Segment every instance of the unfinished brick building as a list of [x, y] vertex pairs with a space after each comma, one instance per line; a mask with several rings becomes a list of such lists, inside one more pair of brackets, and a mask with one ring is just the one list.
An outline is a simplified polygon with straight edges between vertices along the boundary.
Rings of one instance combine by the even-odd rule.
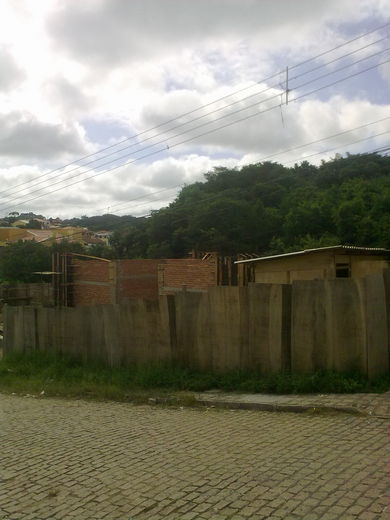
[[219, 285], [245, 285], [250, 278], [250, 267], [241, 270], [242, 274], [234, 263], [235, 258], [222, 258], [215, 254], [207, 253], [198, 258], [192, 257], [180, 259], [156, 259], [110, 260], [86, 257], [73, 254], [57, 255], [53, 262], [53, 271], [57, 273], [53, 278], [54, 291], [58, 305], [73, 306], [118, 303], [124, 303], [130, 298], [156, 299], [161, 294], [173, 294], [178, 291], [184, 290], [193, 291], [206, 291], [209, 287]]
[[142, 298], [152, 300], [158, 298], [159, 294], [170, 294], [177, 290], [206, 290], [217, 283], [216, 262], [212, 257], [204, 260], [198, 258], [142, 260], [112, 260], [84, 258], [80, 255], [67, 254], [58, 256], [53, 265], [53, 271], [57, 273], [53, 278], [54, 291], [58, 305], [74, 306], [79, 305], [90, 305], [114, 303], [124, 303], [130, 298]]

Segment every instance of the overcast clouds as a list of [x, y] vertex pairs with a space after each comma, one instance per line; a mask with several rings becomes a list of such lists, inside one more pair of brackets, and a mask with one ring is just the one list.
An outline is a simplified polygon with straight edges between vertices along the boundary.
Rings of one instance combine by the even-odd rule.
[[[336, 152], [365, 152], [389, 143], [390, 119], [278, 156], [274, 154], [390, 116], [390, 68], [388, 63], [355, 76], [359, 71], [390, 59], [390, 26], [305, 65], [293, 66], [390, 21], [390, 0], [299, 0], [131, 0], [84, 0], [80, 2], [53, 0], [3, 0], [0, 9], [0, 215], [13, 211], [33, 211], [51, 216], [92, 215], [109, 211], [124, 214], [142, 215], [173, 200], [179, 186], [202, 179], [204, 173], [218, 165], [238, 166], [267, 157], [290, 164], [318, 152], [310, 161], [333, 157]], [[281, 72], [268, 81], [264, 78], [290, 67], [289, 104], [285, 104], [285, 74]], [[124, 143], [98, 155], [89, 155], [120, 141]], [[353, 51], [358, 51], [327, 66], [328, 62]], [[349, 74], [352, 78], [331, 85]], [[307, 70], [317, 66], [321, 68], [309, 74]], [[63, 170], [58, 168], [68, 163], [74, 163]], [[208, 103], [205, 109], [191, 112]], [[169, 125], [160, 126], [177, 116]]]

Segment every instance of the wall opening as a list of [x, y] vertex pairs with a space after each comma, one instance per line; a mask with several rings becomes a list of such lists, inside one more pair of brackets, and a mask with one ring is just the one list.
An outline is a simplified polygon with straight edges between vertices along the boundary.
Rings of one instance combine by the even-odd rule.
[[336, 278], [349, 278], [351, 275], [350, 265], [347, 263], [336, 263]]

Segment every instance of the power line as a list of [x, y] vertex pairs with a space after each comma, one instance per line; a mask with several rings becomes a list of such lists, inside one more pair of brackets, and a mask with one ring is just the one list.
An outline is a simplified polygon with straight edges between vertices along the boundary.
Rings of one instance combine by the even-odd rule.
[[[192, 206], [199, 206], [199, 204], [216, 200], [220, 197], [220, 193], [209, 197], [204, 197], [198, 201], [194, 201], [192, 205], [187, 203], [184, 208], [185, 210]], [[261, 182], [261, 185], [267, 184], [271, 184], [278, 181], [287, 179], [292, 178], [292, 174], [290, 172], [289, 174], [280, 176], [279, 177]], [[139, 216], [135, 218], [149, 218], [153, 216], [152, 212]], [[174, 220], [176, 223], [188, 220], [188, 216]], [[375, 149], [363, 153], [362, 155], [367, 155], [372, 154], [378, 151]], [[328, 152], [333, 150], [326, 150], [318, 153], [317, 156]], [[346, 145], [347, 147], [352, 145], [355, 143], [351, 143]], [[282, 166], [288, 163], [281, 163], [281, 167]], [[163, 210], [170, 208], [159, 208]], [[385, 147], [390, 150], [390, 146]], [[151, 210], [157, 212], [161, 210], [159, 210]], [[224, 211], [226, 208], [220, 208]], [[214, 214], [218, 214], [215, 211]], [[344, 146], [340, 146], [340, 148]]]
[[[209, 202], [213, 200], [217, 200], [220, 196], [220, 193], [208, 197], [204, 197], [192, 203], [187, 203], [184, 209], [186, 210], [192, 206], [197, 206], [205, 202]], [[290, 173], [271, 179], [261, 182], [261, 185], [269, 184], [273, 183], [290, 178], [293, 178], [293, 174]], [[381, 147], [380, 149], [376, 148], [363, 153], [358, 155], [368, 155], [379, 152], [381, 150], [390, 150], [390, 144], [389, 146]], [[137, 217], [129, 216], [129, 222], [133, 222], [134, 218], [140, 219], [145, 218], [150, 218], [153, 214], [149, 212], [143, 215]], [[41, 242], [62, 240], [65, 237], [59, 237], [55, 238], [49, 237], [51, 238], [46, 239]], [[186, 221], [188, 220], [188, 216], [186, 216], [175, 220], [175, 223]], [[335, 148], [318, 152], [316, 155], [324, 154], [334, 150]], [[74, 236], [80, 235], [80, 231], [75, 233], [67, 236], [66, 238], [70, 238]], [[357, 143], [355, 142], [345, 145], [341, 145], [337, 148], [347, 147]], [[151, 210], [154, 211], [159, 211], [162, 209], [168, 209], [166, 208], [160, 208], [160, 210]], [[281, 166], [288, 163], [280, 163]], [[123, 224], [125, 220], [121, 220], [121, 224]], [[225, 207], [220, 209], [224, 211]], [[305, 160], [304, 158], [301, 160]]]
[[[188, 121], [183, 122], [157, 134], [145, 138], [140, 141], [119, 149], [81, 165], [64, 172], [60, 175], [67, 175], [73, 172], [126, 150], [139, 146], [141, 144], [183, 127], [216, 113], [229, 108], [242, 102], [265, 93], [279, 86], [274, 84], [258, 92], [249, 95], [223, 106], [196, 117]], [[373, 42], [372, 42], [323, 64], [290, 78], [290, 82], [309, 74], [359, 52], [390, 37], [387, 35]], [[154, 147], [159, 144], [166, 143], [169, 137], [163, 139], [134, 151], [115, 158], [105, 163], [96, 165], [96, 169], [126, 157]], [[205, 123], [204, 125], [212, 124], [219, 120], [245, 110], [279, 97], [282, 93], [278, 93], [264, 100], [242, 108], [238, 111], [229, 113], [215, 120]], [[46, 182], [46, 178], [51, 172], [40, 175], [34, 179], [7, 189], [2, 192], [5, 193], [17, 187], [32, 183], [37, 186]], [[369, 59], [389, 50], [389, 47], [354, 62], [356, 64], [362, 61]], [[95, 168], [90, 168], [70, 178], [74, 178], [93, 170]], [[13, 191], [10, 195], [24, 191], [28, 188], [22, 188], [21, 190]], [[330, 73], [333, 74], [345, 68], [344, 67]], [[184, 133], [190, 133], [195, 128], [191, 128]], [[34, 182], [41, 177], [45, 179], [39, 182]], [[173, 138], [182, 134], [182, 133], [174, 135]], [[65, 179], [58, 182], [65, 182]], [[346, 68], [354, 64], [349, 64]]]
[[[318, 143], [356, 131], [373, 125], [379, 123], [389, 120], [390, 116], [375, 121], [358, 126], [348, 130], [343, 131], [312, 141], [290, 148], [271, 154], [264, 156], [258, 159], [257, 162], [264, 162], [264, 161], [290, 152], [295, 151], [314, 144], [318, 144]], [[149, 197], [151, 195], [170, 190], [179, 188], [182, 185], [180, 184], [162, 190], [154, 191], [146, 195], [141, 196], [127, 201], [116, 204], [110, 206], [111, 209], [121, 205], [127, 204], [130, 202]], [[101, 211], [98, 208], [97, 212]]]
[[[307, 155], [303, 157], [299, 158], [299, 161], [305, 161], [310, 158], [320, 155], [326, 154], [335, 150], [355, 145], [356, 144], [390, 133], [390, 130], [386, 130], [388, 131], [381, 132], [374, 135], [359, 139], [346, 144], [339, 145], [334, 147]], [[292, 159], [292, 160], [281, 162], [283, 163], [276, 163], [282, 166], [288, 165], [286, 164], [296, 163], [298, 159]], [[280, 178], [281, 179], [291, 177], [291, 174], [289, 174]], [[131, 207], [137, 207], [140, 205], [136, 204]], [[380, 148], [375, 151], [380, 151], [384, 148]], [[124, 208], [118, 211], [122, 211], [126, 208]], [[151, 202], [157, 202], [156, 201], [149, 201]], [[147, 203], [143, 203], [142, 206]]]
[[[312, 157], [328, 153], [341, 148], [352, 146], [358, 143], [366, 141], [370, 139], [390, 133], [390, 130], [386, 130], [388, 131], [381, 132], [374, 135], [359, 139], [356, 140], [349, 143], [340, 145], [307, 155], [303, 157], [299, 158], [299, 161], [304, 161]], [[335, 134], [334, 135], [303, 145], [295, 148], [298, 149], [311, 144], [317, 143], [336, 136], [341, 134]], [[131, 205], [132, 208], [141, 206], [147, 204], [160, 201], [165, 199], [157, 199], [153, 201], [147, 201], [143, 203], [139, 204]], [[277, 164], [284, 166], [287, 164], [293, 163], [297, 161], [297, 158]], [[164, 191], [180, 187], [180, 185], [169, 188], [165, 190], [159, 190]], [[291, 177], [291, 174], [289, 174], [280, 178], [286, 178]], [[123, 211], [127, 208], [123, 208], [118, 211]], [[348, 132], [351, 132], [356, 129], [352, 129]], [[382, 149], [378, 149], [375, 151], [379, 151]], [[207, 202], [210, 199], [206, 199]], [[347, 132], [342, 132], [342, 134]], [[286, 152], [281, 152], [282, 154]]]
[[[164, 126], [172, 122], [176, 121], [185, 116], [196, 112], [215, 103], [228, 98], [236, 94], [252, 88], [256, 85], [273, 78], [282, 72], [281, 71], [258, 82], [254, 85], [248, 86], [220, 98], [203, 106], [180, 115], [167, 121], [117, 143], [104, 148], [97, 152], [83, 157], [77, 161], [74, 161], [64, 166], [45, 173], [30, 181], [25, 182], [6, 189], [3, 193], [27, 184], [34, 183], [37, 179], [45, 177], [53, 173], [61, 170], [84, 159], [97, 155], [106, 150], [114, 148], [122, 143], [145, 134], [146, 133]], [[382, 29], [390, 25], [389, 23], [376, 28], [337, 46], [329, 50], [323, 52], [309, 59], [290, 67], [291, 70], [313, 61], [321, 57], [377, 31]], [[351, 55], [372, 45], [380, 42], [389, 37], [386, 36], [360, 48], [350, 52], [327, 63], [316, 67], [291, 79], [290, 81], [319, 69], [339, 60]], [[195, 120], [199, 119], [219, 110], [223, 110], [246, 99], [263, 93], [271, 89], [271, 87], [259, 92], [218, 109], [208, 114], [206, 114], [194, 119]], [[66, 175], [71, 172], [105, 158], [101, 157], [72, 169], [65, 172], [60, 175]], [[117, 153], [127, 148], [137, 146], [139, 142], [106, 155], [106, 157]], [[167, 130], [171, 131], [176, 128], [189, 124], [194, 121], [189, 121]], [[141, 142], [157, 137], [153, 136], [145, 139]], [[126, 155], [116, 159], [117, 160], [126, 157]], [[34, 184], [36, 185], [41, 184], [41, 182]], [[59, 182], [65, 182], [65, 179]], [[87, 172], [82, 172], [81, 175]], [[18, 191], [25, 191], [23, 189]]]
[[[134, 159], [123, 164], [117, 165], [102, 172], [98, 172], [84, 179], [82, 179], [43, 194], [18, 203], [7, 206], [2, 210], [17, 207], [26, 203], [56, 192], [84, 181], [133, 163], [139, 160], [161, 153], [166, 148], [162, 148]], [[277, 104], [264, 110], [225, 124], [214, 129], [209, 130], [200, 134], [170, 145], [170, 149], [203, 136], [208, 135], [222, 129], [257, 116], [264, 113], [279, 107], [281, 105]], [[293, 98], [290, 102], [296, 101], [312, 94], [351, 78], [373, 69], [390, 61], [389, 59], [362, 70], [323, 86]], [[387, 51], [388, 49], [379, 52], [348, 65], [327, 73], [319, 77], [302, 84], [294, 88], [294, 90], [301, 88], [321, 79], [355, 65], [360, 62]], [[191, 131], [195, 130], [208, 124], [212, 124], [221, 119], [230, 116], [259, 104], [259, 103], [254, 104], [217, 119], [210, 123], [205, 123], [196, 127], [191, 129]], [[181, 136], [188, 132], [176, 134], [173, 138]], [[41, 188], [30, 193], [38, 192], [46, 188]], [[65, 181], [59, 181], [51, 185], [61, 183]], [[110, 163], [115, 161], [107, 161]], [[138, 152], [143, 150], [141, 148]], [[78, 175], [73, 176], [77, 177]]]
[[[324, 153], [328, 153], [343, 147], [346, 146], [351, 146], [358, 143], [384, 135], [390, 133], [390, 130], [386, 130], [388, 131], [381, 132], [365, 138], [358, 139], [349, 143], [346, 145], [342, 145], [334, 147], [329, 149], [324, 152], [318, 152], [307, 155], [301, 158], [303, 161], [314, 156], [320, 155], [320, 154]], [[297, 161], [295, 159], [283, 163], [284, 165], [293, 162]]]

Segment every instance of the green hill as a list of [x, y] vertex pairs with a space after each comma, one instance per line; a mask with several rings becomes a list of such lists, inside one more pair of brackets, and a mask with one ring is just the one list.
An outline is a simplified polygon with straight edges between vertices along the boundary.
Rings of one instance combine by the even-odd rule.
[[350, 244], [366, 246], [390, 247], [390, 157], [373, 154], [353, 155], [324, 162], [318, 167], [307, 162], [287, 168], [277, 163], [269, 162], [249, 165], [239, 169], [217, 168], [213, 171], [205, 174], [205, 182], [198, 182], [183, 188], [175, 201], [166, 208], [153, 212], [150, 218], [133, 220], [126, 228], [115, 232], [111, 241], [117, 257], [183, 257], [192, 249], [203, 251], [216, 251], [228, 255], [243, 252], [270, 254], [312, 247], [340, 244]]

